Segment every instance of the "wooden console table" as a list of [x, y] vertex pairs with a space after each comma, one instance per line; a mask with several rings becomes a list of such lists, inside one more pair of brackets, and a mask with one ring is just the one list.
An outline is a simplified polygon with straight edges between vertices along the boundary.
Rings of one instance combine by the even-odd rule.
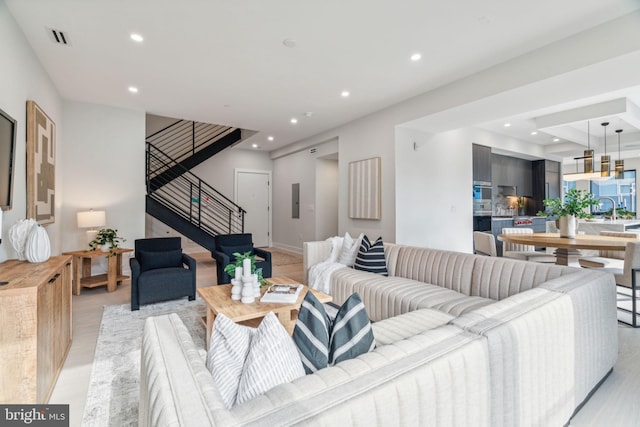
[[[119, 248], [115, 250], [115, 255], [111, 256], [109, 252], [83, 250], [63, 253], [73, 257], [73, 295], [80, 295], [82, 287], [91, 288], [106, 285], [108, 293], [117, 290], [117, 285], [130, 276], [122, 275], [122, 254], [128, 252], [132, 252], [134, 249]], [[108, 264], [107, 274], [91, 275], [91, 263], [93, 258], [98, 258], [107, 256]]]
[[44, 404], [48, 401], [71, 344], [72, 335], [71, 260], [70, 256], [55, 256], [43, 263], [30, 263], [25, 261], [11, 260], [0, 263], [0, 281], [8, 283], [0, 287], [0, 315], [2, 332], [0, 332], [0, 404]]

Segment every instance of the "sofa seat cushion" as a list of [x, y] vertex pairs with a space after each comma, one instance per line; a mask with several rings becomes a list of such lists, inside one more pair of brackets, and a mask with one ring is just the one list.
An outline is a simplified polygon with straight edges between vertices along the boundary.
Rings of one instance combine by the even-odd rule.
[[372, 324], [373, 331], [375, 340], [378, 347], [396, 342], [428, 330], [434, 329], [442, 325], [444, 325], [456, 317], [451, 315], [437, 310], [427, 308], [410, 312], [386, 319]]
[[358, 271], [351, 269], [342, 269], [334, 272], [332, 276], [332, 287], [331, 292], [335, 303], [340, 304], [353, 293], [357, 293], [361, 296], [371, 320], [378, 321], [419, 309], [428, 308], [439, 310], [457, 317], [463, 313], [496, 302], [492, 300], [476, 296], [468, 296], [450, 289], [400, 277], [384, 277], [370, 273]]
[[185, 277], [192, 276], [193, 272], [191, 270], [180, 267], [175, 267], [171, 268], [162, 268], [153, 270], [149, 270], [141, 273], [138, 279], [138, 288], [145, 291], [140, 293], [139, 300], [141, 304], [161, 301], [187, 295], [187, 287], [195, 287], [194, 283], [185, 281]]

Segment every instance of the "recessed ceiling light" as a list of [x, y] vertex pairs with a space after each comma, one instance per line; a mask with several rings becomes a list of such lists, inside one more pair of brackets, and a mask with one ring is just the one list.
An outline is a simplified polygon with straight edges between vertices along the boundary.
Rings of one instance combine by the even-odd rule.
[[305, 112], [304, 115], [306, 117], [312, 117], [313, 113], [314, 112], [312, 112], [308, 111], [310, 112]]
[[507, 127], [511, 127], [511, 123], [506, 123], [502, 126]]
[[420, 60], [422, 56], [420, 53], [415, 53], [411, 55], [410, 59], [415, 62]]
[[350, 92], [346, 90], [345, 90], [341, 92], [341, 96], [344, 98], [346, 98], [350, 96]]
[[274, 137], [273, 136], [269, 136], [267, 137], [268, 141], [274, 141]]
[[138, 88], [133, 86], [129, 86], [128, 88], [129, 92], [134, 93], [138, 93]]
[[297, 124], [298, 121], [297, 118], [291, 118], [290, 121], [291, 124]]
[[532, 130], [531, 135], [536, 135], [539, 133], [537, 131], [533, 131]]
[[558, 142], [561, 140], [559, 138], [555, 138], [554, 137], [553, 142]]
[[141, 42], [145, 39], [141, 35], [136, 33], [132, 33], [131, 35], [130, 33], [130, 37], [133, 41], [137, 42]]
[[251, 145], [253, 146], [251, 147], [255, 148], [259, 148], [259, 145], [255, 143]]

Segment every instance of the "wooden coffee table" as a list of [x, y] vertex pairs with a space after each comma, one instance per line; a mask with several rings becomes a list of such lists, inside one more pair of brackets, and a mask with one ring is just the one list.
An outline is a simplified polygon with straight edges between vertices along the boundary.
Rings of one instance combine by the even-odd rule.
[[[261, 303], [257, 297], [255, 303], [247, 304], [231, 299], [231, 284], [206, 287], [197, 289], [198, 293], [207, 305], [206, 326], [206, 344], [208, 348], [214, 320], [220, 312], [235, 322], [250, 326], [257, 326], [263, 317], [270, 312], [274, 312], [287, 331], [291, 335], [294, 329], [298, 311], [307, 292], [311, 291], [321, 303], [332, 302], [332, 297], [319, 291], [304, 286], [297, 301], [293, 304], [281, 303]], [[284, 276], [265, 279], [273, 284], [296, 284], [296, 281]], [[261, 290], [261, 295], [267, 290], [264, 285]]]

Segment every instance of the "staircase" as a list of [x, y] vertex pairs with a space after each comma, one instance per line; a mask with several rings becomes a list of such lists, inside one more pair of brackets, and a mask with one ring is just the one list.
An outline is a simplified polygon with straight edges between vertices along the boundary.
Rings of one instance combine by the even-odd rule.
[[220, 234], [242, 233], [244, 229], [244, 210], [198, 177], [189, 170], [226, 148], [238, 142], [241, 138], [241, 129], [194, 122], [179, 121], [148, 137], [146, 144], [146, 212], [200, 245], [210, 250], [214, 249], [214, 236]]

